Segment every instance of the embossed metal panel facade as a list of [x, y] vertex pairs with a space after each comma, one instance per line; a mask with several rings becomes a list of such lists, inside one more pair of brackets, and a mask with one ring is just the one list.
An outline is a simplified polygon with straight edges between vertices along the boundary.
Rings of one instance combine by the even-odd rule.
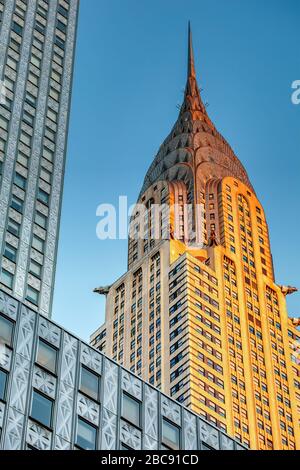
[[0, 143], [0, 243], [1, 252], [0, 263], [0, 280], [2, 288], [27, 304], [31, 309], [40, 311], [45, 315], [51, 315], [52, 293], [54, 280], [66, 147], [77, 20], [79, 0], [30, 0], [26, 2], [19, 0], [6, 0], [0, 3]]
[[[94, 448], [105, 450], [134, 449], [156, 450], [177, 448], [189, 450], [204, 449], [245, 449], [240, 444], [181, 405], [163, 394], [70, 333], [0, 290], [0, 316], [11, 322], [13, 329], [13, 338], [11, 344], [0, 344], [0, 369], [7, 377], [4, 394], [0, 399], [0, 449], [14, 449], [67, 450], [86, 448], [78, 437], [79, 421], [94, 432]], [[50, 423], [44, 424], [43, 415], [35, 415], [33, 401], [36, 394], [51, 408]], [[82, 370], [90, 374], [96, 384], [93, 397], [82, 381]], [[122, 403], [124, 395], [130, 399], [138, 411], [136, 419], [131, 418]], [[163, 435], [164, 421], [179, 437], [178, 445], [173, 446], [169, 438]], [[50, 357], [40, 359], [39, 350], [40, 344], [47, 345], [54, 363], [50, 366]]]

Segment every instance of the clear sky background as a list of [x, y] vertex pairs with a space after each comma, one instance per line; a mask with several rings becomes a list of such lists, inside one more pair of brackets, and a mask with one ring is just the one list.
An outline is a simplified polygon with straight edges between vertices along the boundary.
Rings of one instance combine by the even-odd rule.
[[[178, 115], [177, 105], [181, 104], [186, 77], [187, 21], [191, 19], [199, 87], [203, 88], [203, 101], [209, 103], [208, 112], [217, 128], [229, 142], [247, 170], [259, 198], [265, 209], [269, 225], [277, 282], [300, 286], [299, 223], [300, 183], [300, 107], [291, 103], [291, 83], [300, 78], [300, 1], [295, 0], [81, 0], [69, 139], [53, 313], [53, 319], [85, 339], [104, 321], [104, 299], [91, 291], [95, 286], [110, 284], [127, 270], [127, 241], [99, 241], [96, 236], [96, 208], [101, 203], [117, 203], [119, 195], [128, 195], [130, 203], [134, 203], [141, 188], [144, 176], [160, 145], [171, 129]], [[300, 293], [288, 297], [290, 315], [300, 316]]]

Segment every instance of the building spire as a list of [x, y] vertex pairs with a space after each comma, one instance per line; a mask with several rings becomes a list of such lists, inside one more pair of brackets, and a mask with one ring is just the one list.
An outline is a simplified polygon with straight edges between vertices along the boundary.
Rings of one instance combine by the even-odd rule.
[[191, 24], [189, 20], [188, 25], [188, 46], [187, 81], [185, 91], [184, 101], [181, 108], [181, 115], [189, 113], [189, 118], [193, 121], [198, 120], [202, 121], [206, 121], [209, 126], [214, 129], [214, 127], [207, 114], [206, 109], [202, 101], [200, 94], [199, 88], [197, 83], [195, 66], [193, 44], [192, 37]]
[[192, 77], [194, 78], [196, 77], [194, 59], [194, 55], [192, 37], [191, 24], [189, 20], [188, 25], [188, 78]]
[[[254, 192], [245, 169], [234, 153], [230, 146], [214, 126], [207, 113], [207, 105], [203, 103], [197, 82], [192, 37], [191, 25], [188, 21], [188, 38], [183, 41], [187, 44], [187, 56], [183, 64], [183, 73], [187, 75], [183, 99], [178, 118], [170, 133], [161, 146], [145, 177], [140, 198], [154, 182], [166, 179], [167, 181], [182, 180], [187, 182], [188, 191], [192, 196], [195, 192], [195, 201], [198, 201], [196, 184], [204, 192], [204, 184], [210, 179], [214, 178], [218, 179], [222, 176], [233, 176], [244, 182]], [[190, 164], [190, 157], [194, 158], [196, 168], [201, 165], [201, 178], [190, 173], [190, 169], [186, 170], [185, 166], [182, 160], [184, 153], [186, 156], [184, 162]], [[209, 240], [212, 245], [220, 242], [219, 237]]]

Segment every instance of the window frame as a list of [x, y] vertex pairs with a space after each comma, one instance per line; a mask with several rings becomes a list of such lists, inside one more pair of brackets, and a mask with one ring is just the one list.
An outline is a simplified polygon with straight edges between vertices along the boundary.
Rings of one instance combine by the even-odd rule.
[[[135, 427], [139, 429], [141, 429], [141, 421], [142, 413], [141, 415], [142, 410], [141, 406], [141, 402], [137, 399], [123, 390], [122, 392], [121, 405], [121, 416], [125, 421], [129, 423]], [[128, 398], [128, 399], [137, 404], [139, 408], [138, 419], [138, 424], [137, 424], [131, 420], [125, 415], [124, 410], [124, 397]]]
[[[85, 365], [81, 364], [80, 371], [79, 385], [79, 389], [80, 393], [81, 393], [90, 399], [91, 399], [97, 403], [100, 403], [101, 385], [101, 376], [87, 367]], [[96, 398], [83, 390], [82, 391], [81, 385], [82, 387], [82, 372], [83, 370], [92, 375], [97, 379], [97, 396]]]
[[4, 257], [13, 263], [16, 263], [17, 259], [18, 251], [14, 246], [7, 242], [5, 242], [4, 246], [3, 255]]
[[11, 336], [10, 343], [7, 343], [3, 337], [4, 341], [3, 340], [4, 345], [12, 349], [13, 347], [14, 336], [15, 324], [12, 320], [8, 318], [4, 315], [1, 312], [0, 316], [0, 320], [3, 319], [7, 324], [11, 324]]
[[5, 402], [6, 402], [6, 398], [8, 382], [9, 373], [5, 370], [2, 368], [0, 368], [0, 374], [3, 374], [5, 376], [5, 380], [4, 385], [2, 397], [0, 394], [0, 401]]
[[[48, 219], [43, 213], [36, 209], [34, 219], [34, 223], [45, 230], [47, 229], [47, 225]], [[45, 225], [42, 225], [39, 220], [38, 222], [37, 220], [38, 216], [41, 220], [43, 220], [45, 221]]]
[[[11, 217], [9, 217], [8, 220], [7, 226], [7, 230], [8, 232], [16, 237], [19, 237], [20, 235], [21, 228], [21, 224], [20, 224], [17, 222]], [[12, 228], [11, 228], [14, 224], [18, 227], [16, 231]]]
[[[53, 419], [54, 411], [54, 400], [40, 391], [33, 387], [32, 391], [31, 402], [29, 418], [31, 419], [49, 430], [52, 430]], [[46, 424], [34, 416], [33, 415], [33, 411], [34, 395], [38, 395], [51, 404], [50, 416], [50, 420], [49, 424]]]
[[[161, 424], [161, 444], [167, 447], [172, 450], [178, 450], [180, 449], [181, 441], [181, 430], [176, 424], [172, 422], [168, 419], [164, 417], [162, 417]], [[170, 441], [165, 439], [164, 436], [163, 432], [164, 428], [164, 423], [174, 428], [178, 433], [178, 447], [173, 443]]]
[[[38, 279], [41, 279], [43, 270], [43, 266], [31, 258], [30, 257], [29, 264], [28, 272], [32, 275]], [[36, 266], [38, 267], [40, 271], [39, 274], [32, 269], [32, 266]]]
[[46, 191], [39, 187], [38, 189], [37, 196], [37, 200], [46, 206], [49, 207], [50, 201], [50, 194], [46, 192]]
[[[13, 289], [14, 281], [14, 275], [6, 269], [2, 268], [0, 271], [0, 283], [7, 287], [7, 288], [12, 290]], [[7, 276], [10, 280], [11, 281], [9, 285], [6, 283], [4, 281], [2, 276], [3, 274], [7, 275]]]
[[[49, 343], [45, 340], [39, 336], [38, 341], [36, 353], [35, 364], [39, 367], [40, 367], [49, 373], [55, 376], [57, 376], [58, 364], [58, 357], [59, 351], [56, 347]], [[55, 359], [54, 369], [52, 369], [43, 364], [40, 363], [38, 359], [39, 351], [39, 346], [41, 342], [43, 344], [50, 349], [52, 349], [55, 353], [56, 354]]]
[[[44, 255], [45, 245], [45, 240], [44, 240], [38, 236], [34, 234], [33, 234], [32, 238], [31, 247], [40, 253]], [[34, 242], [40, 243], [41, 245], [41, 249], [34, 245]]]
[[[14, 194], [12, 194], [10, 207], [11, 207], [18, 212], [18, 213], [23, 214], [24, 208], [24, 201]], [[17, 205], [18, 207], [15, 206]]]
[[[39, 291], [33, 287], [31, 285], [27, 284], [26, 291], [26, 297], [25, 297], [27, 301], [36, 306], [38, 306], [40, 298], [40, 291]], [[37, 298], [36, 300], [32, 297], [29, 296], [29, 292], [30, 290], [37, 293]]]
[[[75, 441], [75, 446], [80, 449], [83, 450], [96, 450], [97, 448], [97, 441], [99, 432], [99, 428], [98, 428], [91, 423], [80, 416], [77, 416], [76, 426]], [[93, 429], [95, 433], [95, 437], [94, 448], [90, 448], [88, 449], [81, 446], [78, 442], [78, 436], [79, 422], [81, 422]]]

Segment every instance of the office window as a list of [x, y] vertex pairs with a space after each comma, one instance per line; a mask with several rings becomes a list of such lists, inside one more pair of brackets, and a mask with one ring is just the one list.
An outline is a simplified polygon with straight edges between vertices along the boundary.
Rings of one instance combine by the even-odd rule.
[[33, 236], [32, 243], [32, 247], [41, 252], [45, 251], [44, 250], [44, 241], [38, 237], [34, 235]]
[[31, 141], [32, 137], [23, 131], [21, 131], [20, 138], [20, 142], [21, 142], [25, 145], [29, 147], [31, 146]]
[[15, 87], [15, 81], [10, 79], [6, 76], [5, 77], [5, 87], [6, 89], [11, 91], [13, 94]]
[[7, 243], [6, 242], [4, 252], [4, 256], [10, 260], [10, 261], [15, 262], [16, 262], [17, 252], [16, 248]]
[[23, 31], [22, 25], [21, 27], [18, 23], [14, 22], [12, 24], [12, 30], [16, 33], [21, 36]]
[[43, 168], [41, 168], [40, 177], [45, 181], [50, 184], [51, 182], [52, 176], [51, 172], [50, 172], [47, 170]]
[[26, 168], [28, 168], [28, 163], [29, 157], [21, 152], [20, 151], [18, 152], [17, 161]]
[[57, 350], [53, 347], [42, 340], [40, 338], [39, 340], [37, 356], [37, 363], [50, 371], [54, 373], [56, 373], [57, 356]]
[[41, 64], [41, 60], [36, 56], [33, 54], [32, 54], [30, 62], [35, 66], [35, 67], [40, 68]]
[[21, 213], [23, 212], [23, 201], [14, 195], [12, 197], [11, 206], [12, 208]]
[[5, 152], [6, 146], [6, 140], [5, 140], [1, 138], [0, 139], [0, 150], [1, 152]]
[[47, 117], [53, 121], [53, 122], [57, 123], [57, 113], [51, 109], [49, 108], [48, 107], [47, 116]]
[[65, 46], [65, 45], [64, 41], [57, 36], [56, 35], [55, 44], [63, 50], [64, 50]]
[[35, 223], [44, 228], [45, 229], [47, 225], [47, 217], [39, 212], [37, 211], [35, 215]]
[[96, 445], [97, 429], [92, 426], [80, 418], [78, 418], [77, 431], [76, 445], [83, 449], [88, 450], [94, 450], [96, 449]]
[[54, 158], [54, 155], [52, 151], [45, 147], [44, 146], [43, 153], [43, 157], [47, 159], [48, 161], [52, 162]]
[[96, 400], [98, 400], [99, 396], [99, 386], [100, 380], [99, 376], [85, 368], [86, 367], [82, 367], [81, 370], [80, 390], [87, 395]]
[[0, 370], [0, 400], [5, 400], [6, 387], [7, 379], [7, 373], [2, 370]]
[[38, 5], [37, 10], [39, 14], [45, 18], [47, 18], [47, 9], [42, 7], [41, 5]]
[[164, 419], [163, 418], [162, 425], [162, 442], [169, 447], [173, 449], [179, 449], [180, 441], [180, 432], [179, 428], [168, 421]]
[[42, 395], [38, 392], [34, 390], [32, 400], [31, 417], [47, 427], [51, 427], [52, 415], [53, 402], [49, 399]]
[[45, 32], [45, 27], [42, 23], [37, 20], [36, 19], [35, 28], [40, 34], [44, 34]]
[[43, 190], [39, 188], [38, 193], [38, 200], [47, 205], [48, 205], [49, 201], [49, 194], [44, 191]]
[[39, 292], [37, 290], [30, 286], [27, 286], [27, 292], [26, 299], [33, 303], [37, 305], [38, 303], [39, 296]]
[[1, 275], [0, 279], [3, 284], [11, 289], [12, 289], [13, 283], [13, 275], [9, 272], [2, 268]]
[[12, 346], [13, 330], [13, 322], [0, 315], [0, 343], [4, 343], [8, 346]]
[[58, 8], [58, 13], [59, 13], [66, 18], [68, 18], [68, 11], [61, 5], [59, 5]]
[[140, 426], [140, 403], [136, 400], [125, 393], [123, 393], [122, 402], [122, 416], [126, 419], [133, 424], [137, 426]]
[[33, 95], [27, 91], [26, 92], [25, 101], [29, 104], [34, 107], [36, 106], [37, 98]]
[[18, 66], [18, 62], [14, 59], [9, 56], [7, 58], [7, 66], [14, 70], [15, 71], [17, 71]]
[[36, 262], [32, 260], [30, 260], [29, 271], [32, 274], [38, 277], [39, 279], [41, 276], [42, 270], [42, 266]]
[[7, 131], [8, 129], [8, 123], [9, 121], [3, 117], [1, 115], [0, 118], [0, 127], [5, 130]]
[[[23, 113], [23, 120], [24, 122], [32, 127], [33, 127], [34, 123], [34, 116], [28, 112], [24, 110]], [[23, 189], [25, 189], [24, 187]]]
[[66, 25], [59, 20], [57, 20], [56, 26], [58, 30], [62, 31], [60, 32], [66, 33], [67, 27]]
[[33, 44], [38, 50], [43, 51], [44, 47], [44, 46], [43, 42], [39, 40], [35, 37], [34, 36], [33, 43]]
[[19, 224], [15, 221], [13, 219], [9, 218], [8, 221], [7, 231], [11, 233], [16, 236], [19, 236], [20, 232], [20, 224]]

